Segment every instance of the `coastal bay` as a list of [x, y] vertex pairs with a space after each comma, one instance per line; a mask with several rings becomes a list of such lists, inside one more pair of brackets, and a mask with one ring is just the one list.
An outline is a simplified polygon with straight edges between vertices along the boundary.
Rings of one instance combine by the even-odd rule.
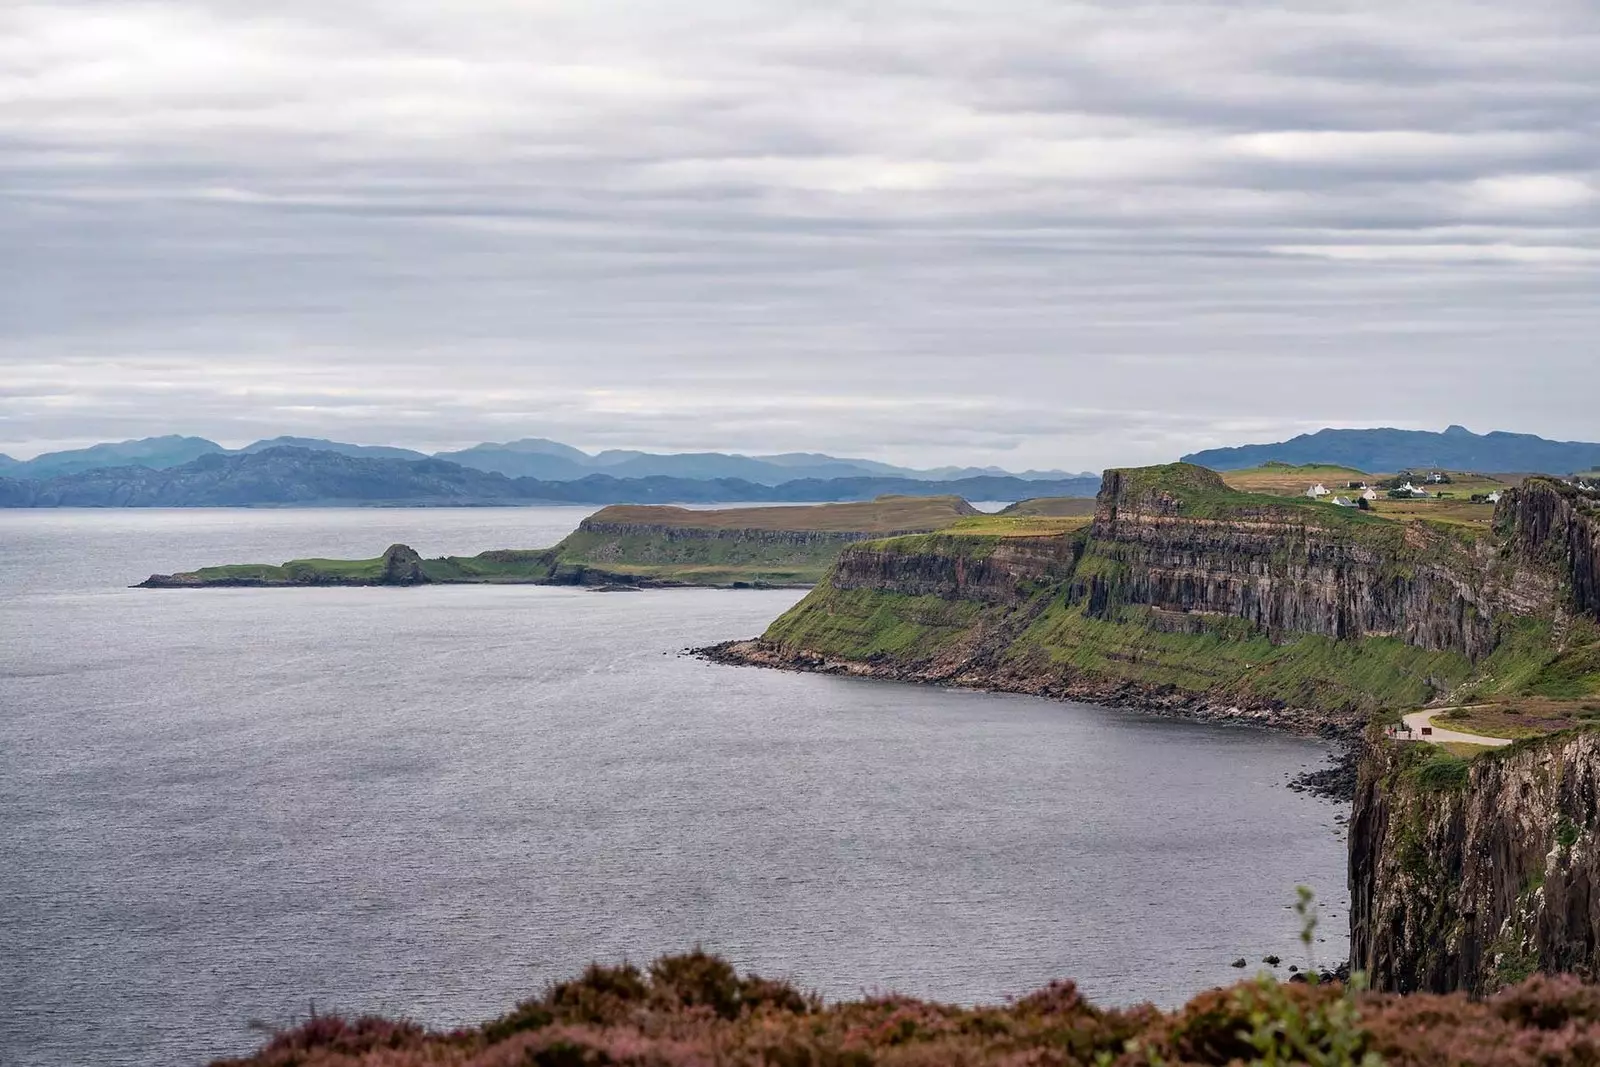
[[18, 994], [0, 1037], [7, 1064], [54, 1064], [71, 1052], [108, 1064], [195, 1060], [254, 1047], [251, 1017], [282, 1024], [307, 1011], [379, 1011], [444, 1025], [483, 1018], [592, 959], [641, 959], [701, 942], [740, 963], [837, 997], [880, 988], [966, 1002], [991, 1000], [1069, 975], [1103, 1003], [1175, 1002], [1233, 976], [1236, 955], [1296, 957], [1293, 885], [1312, 884], [1324, 904], [1320, 961], [1345, 958], [1344, 857], [1333, 806], [1283, 789], [1285, 779], [1328, 753], [1327, 745], [1258, 729], [1187, 724], [1071, 703], [717, 666], [678, 653], [755, 632], [798, 599], [798, 591], [663, 590], [640, 596], [600, 596], [579, 589], [493, 586], [146, 593], [120, 587], [148, 572], [190, 563], [351, 551], [390, 530], [429, 554], [570, 533], [582, 509], [482, 511], [30, 513], [5, 516], [0, 624], [9, 636], [0, 663], [0, 813], [8, 820], [0, 919], [14, 946], [0, 981]]

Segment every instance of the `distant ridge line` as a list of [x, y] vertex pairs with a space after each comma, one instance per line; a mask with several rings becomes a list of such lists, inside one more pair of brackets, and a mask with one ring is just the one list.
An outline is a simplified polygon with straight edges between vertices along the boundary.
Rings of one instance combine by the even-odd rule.
[[1440, 432], [1385, 428], [1369, 429], [1324, 429], [1280, 442], [1210, 449], [1184, 455], [1182, 460], [1217, 470], [1250, 469], [1274, 461], [1298, 465], [1321, 463], [1349, 467], [1376, 473], [1423, 467], [1490, 472], [1541, 473], [1563, 475], [1600, 466], [1600, 443], [1551, 441], [1534, 435], [1496, 431], [1479, 435], [1455, 424]]

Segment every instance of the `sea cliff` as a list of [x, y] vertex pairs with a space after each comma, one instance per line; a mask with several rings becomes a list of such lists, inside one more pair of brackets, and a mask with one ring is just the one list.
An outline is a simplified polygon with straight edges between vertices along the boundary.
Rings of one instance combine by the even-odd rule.
[[1539, 971], [1600, 975], [1600, 849], [1596, 835], [1600, 806], [1600, 731], [1585, 729], [1533, 740], [1466, 760], [1429, 745], [1376, 741], [1363, 758], [1349, 834], [1353, 970], [1365, 971], [1376, 990], [1490, 993]]
[[1195, 717], [1240, 719], [1326, 733], [1350, 733], [1384, 709], [1425, 704], [1458, 691], [1495, 692], [1546, 685], [1581, 664], [1600, 634], [1572, 623], [1592, 600], [1596, 520], [1590, 503], [1558, 483], [1536, 479], [1504, 496], [1491, 530], [1427, 521], [1403, 522], [1307, 500], [1238, 492], [1204, 467], [1175, 464], [1106, 472], [1090, 524], [1068, 532], [1010, 536], [981, 527], [848, 545], [825, 581], [758, 639], [707, 649], [708, 657], [728, 661], [1025, 692], [1147, 707]]

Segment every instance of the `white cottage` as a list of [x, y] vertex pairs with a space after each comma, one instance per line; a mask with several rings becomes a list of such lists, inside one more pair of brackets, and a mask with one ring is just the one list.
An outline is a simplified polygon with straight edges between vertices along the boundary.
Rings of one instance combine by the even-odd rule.
[[1319, 482], [1305, 491], [1305, 496], [1312, 499], [1320, 499], [1330, 495], [1330, 491]]

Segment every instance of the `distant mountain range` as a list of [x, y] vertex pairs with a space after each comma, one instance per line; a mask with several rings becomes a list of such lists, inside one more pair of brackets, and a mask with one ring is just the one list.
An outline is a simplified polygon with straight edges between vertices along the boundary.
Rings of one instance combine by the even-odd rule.
[[0, 455], [0, 476], [26, 480], [41, 480], [106, 468], [139, 466], [158, 471], [186, 464], [202, 456], [253, 454], [285, 446], [366, 458], [417, 461], [437, 458], [479, 471], [551, 481], [575, 481], [600, 473], [616, 478], [664, 477], [696, 480], [739, 479], [769, 487], [793, 480], [882, 476], [929, 481], [991, 476], [1044, 480], [1082, 476], [1059, 471], [1010, 472], [994, 467], [911, 469], [865, 459], [843, 459], [814, 452], [756, 456], [720, 453], [661, 454], [611, 449], [592, 455], [562, 443], [540, 438], [477, 445], [463, 450], [430, 454], [397, 447], [360, 445], [315, 438], [277, 437], [232, 450], [203, 438], [171, 435], [43, 454], [27, 462]]
[[146, 466], [101, 467], [44, 479], [0, 478], [0, 508], [364, 505], [457, 506], [556, 503], [579, 504], [846, 501], [867, 500], [883, 495], [956, 495], [971, 500], [1008, 500], [1052, 496], [1093, 496], [1100, 478], [1030, 479], [988, 475], [941, 480], [873, 475], [839, 478], [799, 478], [772, 485], [734, 478], [620, 477], [597, 473], [566, 481], [507, 476], [432, 457], [408, 460], [282, 445], [263, 449], [207, 453], [185, 463], [159, 469]]
[[1600, 444], [1550, 441], [1534, 435], [1495, 431], [1480, 436], [1456, 424], [1441, 432], [1392, 429], [1325, 429], [1282, 442], [1212, 449], [1185, 455], [1182, 460], [1218, 470], [1250, 469], [1271, 461], [1295, 464], [1324, 463], [1352, 467], [1369, 472], [1390, 472], [1421, 467], [1488, 472], [1535, 472], [1561, 475], [1600, 468]]

